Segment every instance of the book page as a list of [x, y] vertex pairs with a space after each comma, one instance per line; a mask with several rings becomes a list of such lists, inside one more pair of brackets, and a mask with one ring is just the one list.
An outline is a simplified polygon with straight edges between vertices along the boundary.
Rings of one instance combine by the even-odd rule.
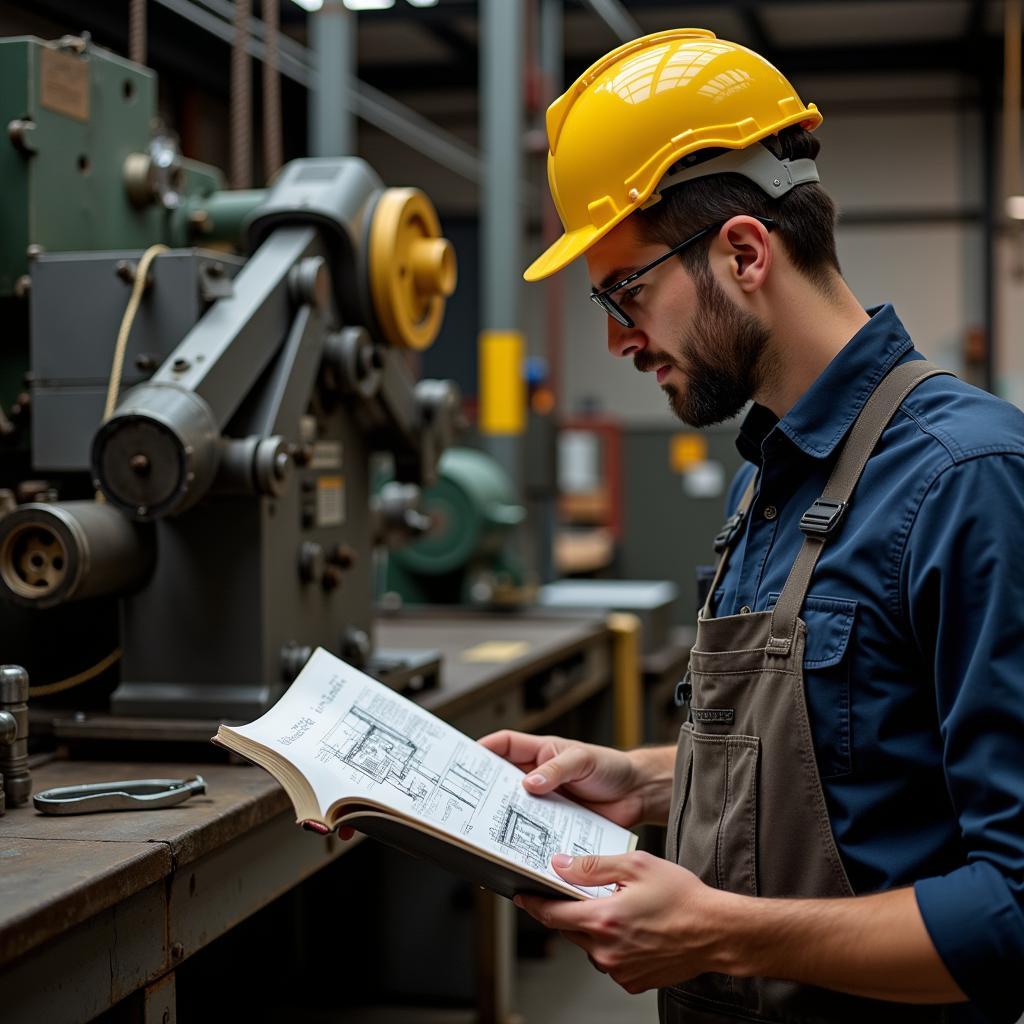
[[[458, 836], [469, 844], [562, 882], [549, 865], [553, 853], [615, 855], [632, 849], [632, 833], [557, 794], [537, 798], [522, 789], [523, 772], [409, 700], [319, 648], [278, 703], [255, 722], [232, 730], [277, 750], [300, 769], [311, 784], [323, 812], [339, 798], [367, 798]], [[615, 886], [579, 890], [591, 896], [608, 895]]]

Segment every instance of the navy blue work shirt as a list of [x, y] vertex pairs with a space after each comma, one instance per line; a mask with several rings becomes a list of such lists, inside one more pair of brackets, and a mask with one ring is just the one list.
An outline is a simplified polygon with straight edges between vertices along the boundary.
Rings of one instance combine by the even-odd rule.
[[[926, 928], [948, 970], [982, 1016], [996, 1022], [1013, 1022], [1024, 1010], [1024, 593], [1024, 414], [1010, 404], [945, 374], [925, 381], [905, 399], [864, 470], [843, 522], [820, 556], [801, 615], [808, 627], [804, 667], [806, 696], [819, 770], [836, 840], [855, 893], [862, 894], [913, 884]], [[734, 481], [727, 505], [731, 515], [752, 474], [761, 469], [757, 492], [714, 603], [715, 616], [770, 609], [778, 598], [802, 541], [799, 518], [820, 495], [851, 425], [881, 378], [897, 363], [920, 357], [891, 305], [879, 308], [782, 420], [755, 404], [743, 423], [737, 444], [747, 461]]]

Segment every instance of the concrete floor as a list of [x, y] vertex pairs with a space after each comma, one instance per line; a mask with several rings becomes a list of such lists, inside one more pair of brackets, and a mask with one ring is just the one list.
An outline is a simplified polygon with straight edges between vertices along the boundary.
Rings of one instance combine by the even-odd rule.
[[527, 1024], [657, 1024], [657, 995], [655, 990], [639, 995], [629, 995], [610, 979], [593, 968], [582, 950], [557, 936], [551, 943], [549, 957], [536, 960], [521, 960], [518, 966], [514, 1004]]
[[[515, 1012], [507, 1024], [657, 1024], [657, 997], [654, 991], [635, 996], [629, 995], [612, 981], [592, 968], [583, 951], [559, 937], [553, 937], [549, 949], [549, 955], [541, 959], [523, 959], [518, 962], [513, 1001]], [[477, 1015], [471, 1010], [428, 1010], [408, 1008], [382, 1007], [371, 1010], [361, 1009], [348, 1012], [339, 1009], [302, 1015], [306, 1024], [407, 1024], [474, 1024]]]

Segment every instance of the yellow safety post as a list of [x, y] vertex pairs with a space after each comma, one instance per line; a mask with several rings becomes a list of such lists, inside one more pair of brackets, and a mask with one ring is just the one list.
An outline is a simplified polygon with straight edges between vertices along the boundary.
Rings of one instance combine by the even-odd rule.
[[606, 620], [613, 639], [612, 657], [614, 712], [614, 734], [616, 746], [621, 749], [629, 749], [640, 745], [643, 741], [643, 698], [641, 680], [640, 651], [641, 623], [637, 616], [629, 613], [611, 613]]
[[483, 331], [479, 337], [479, 430], [484, 436], [521, 434], [525, 431], [526, 409], [526, 390], [523, 369], [525, 350], [525, 339], [521, 333], [514, 331]]

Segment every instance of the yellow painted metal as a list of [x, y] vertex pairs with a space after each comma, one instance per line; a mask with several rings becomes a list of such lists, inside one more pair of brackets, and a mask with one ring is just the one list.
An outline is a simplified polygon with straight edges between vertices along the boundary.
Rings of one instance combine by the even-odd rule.
[[435, 339], [442, 323], [446, 298], [454, 292], [457, 279], [456, 259], [452, 243], [442, 237], [438, 216], [428, 197], [417, 188], [387, 189], [375, 207], [370, 234], [369, 261], [370, 287], [375, 313], [387, 340], [392, 344], [417, 350], [427, 349]]
[[707, 148], [742, 149], [795, 124], [813, 130], [823, 119], [814, 104], [805, 106], [788, 80], [764, 58], [743, 46], [717, 38], [710, 30], [673, 29], [644, 36], [615, 49], [591, 66], [547, 111], [549, 187], [565, 231], [525, 272], [526, 280], [539, 280], [563, 268], [629, 215], [654, 200], [657, 185], [672, 165], [689, 154]]
[[706, 460], [708, 448], [707, 441], [703, 435], [696, 433], [678, 433], [672, 436], [670, 443], [670, 465], [672, 470], [677, 473], [683, 473], [695, 464]]
[[615, 612], [608, 616], [607, 623], [613, 639], [613, 664], [614, 737], [616, 746], [620, 749], [630, 749], [643, 743], [643, 700], [640, 655], [641, 623], [637, 616], [629, 613]]
[[485, 435], [518, 435], [525, 431], [526, 389], [523, 368], [525, 340], [521, 333], [513, 331], [483, 331], [479, 337], [479, 431]]
[[463, 661], [471, 663], [502, 663], [512, 661], [525, 656], [530, 651], [530, 643], [526, 641], [486, 641], [464, 650], [461, 656]]

